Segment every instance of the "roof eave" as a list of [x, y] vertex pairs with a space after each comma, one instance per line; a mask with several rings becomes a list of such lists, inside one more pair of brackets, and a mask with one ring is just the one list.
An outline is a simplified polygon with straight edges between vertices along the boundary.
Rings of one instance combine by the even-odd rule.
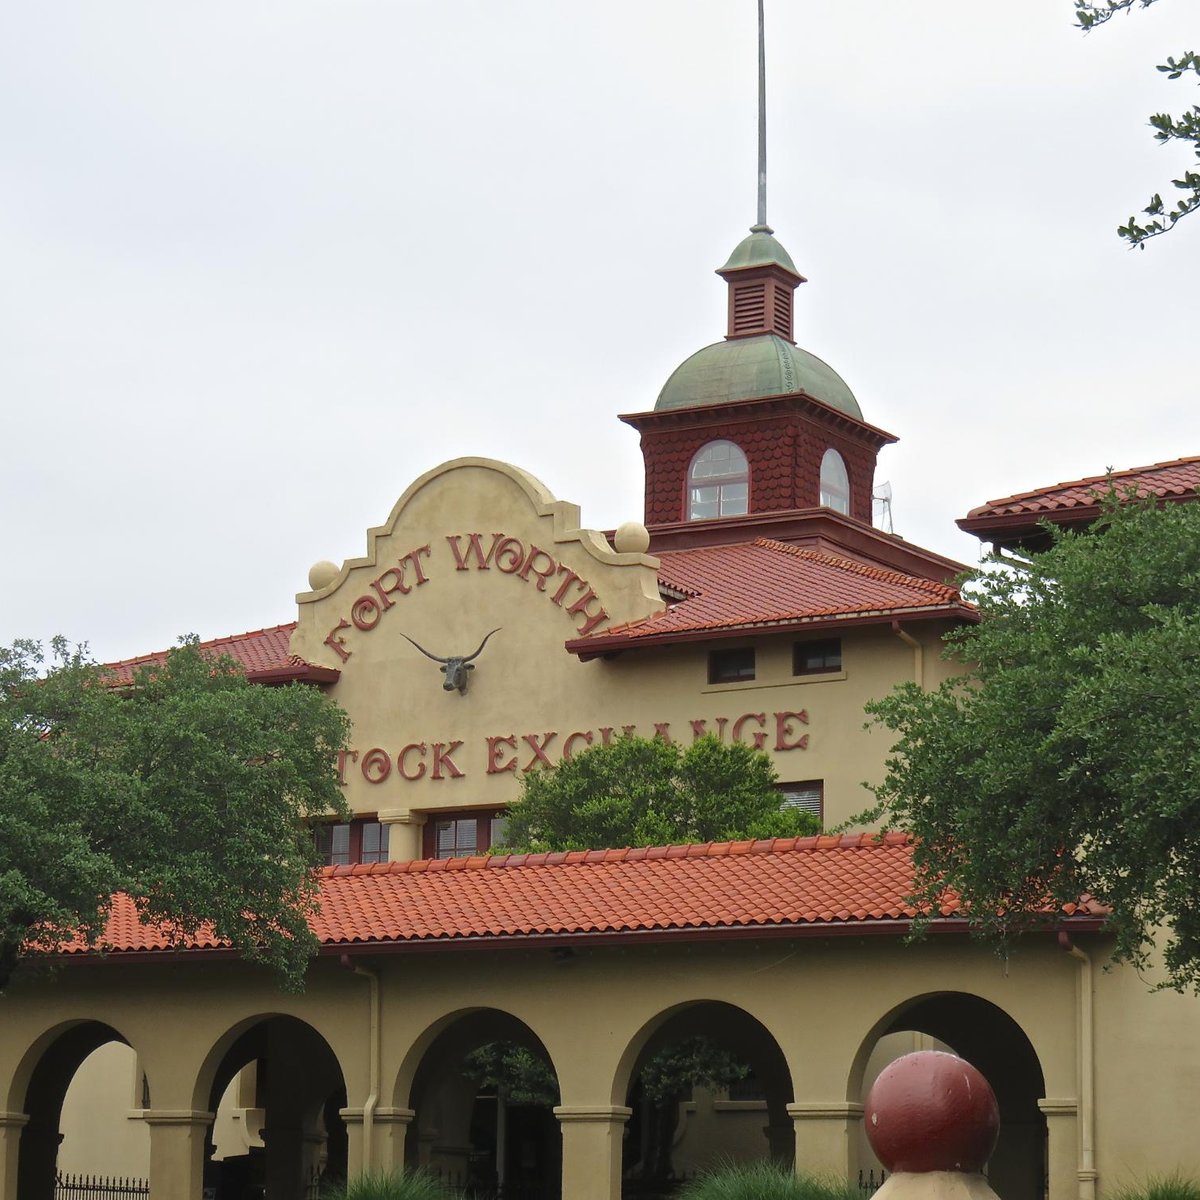
[[978, 623], [979, 611], [971, 606], [957, 604], [931, 606], [911, 609], [866, 611], [850, 614], [821, 616], [770, 621], [752, 621], [704, 629], [672, 630], [638, 636], [596, 634], [588, 637], [569, 640], [565, 644], [566, 649], [584, 661], [633, 649], [726, 639], [753, 633], [799, 633], [815, 629], [848, 628], [896, 622], [906, 622], [939, 619]]

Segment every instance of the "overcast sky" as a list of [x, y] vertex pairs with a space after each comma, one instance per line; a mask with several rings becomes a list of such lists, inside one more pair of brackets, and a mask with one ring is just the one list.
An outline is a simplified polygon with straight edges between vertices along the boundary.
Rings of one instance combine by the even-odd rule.
[[[0, 409], [3, 414], [1, 641], [66, 633], [106, 660], [166, 647], [187, 631], [209, 638], [290, 620], [312, 562], [356, 556], [412, 478], [447, 458], [476, 453], [521, 464], [600, 529], [643, 515], [638, 438], [615, 415], [649, 409], [676, 364], [724, 332], [725, 287], [713, 273], [755, 218], [754, 0], [222, 0], [202, 4], [163, 0], [0, 0]], [[1200, 452], [1195, 365], [1200, 216], [1138, 253], [1125, 249], [1114, 228], [1189, 164], [1187, 152], [1154, 144], [1145, 118], [1195, 102], [1196, 88], [1158, 75], [1153, 64], [1196, 45], [1197, 5], [1168, 0], [1086, 36], [1073, 27], [1070, 0], [768, 0], [769, 220], [808, 281], [797, 296], [796, 340], [842, 373], [870, 421], [902, 439], [881, 455], [878, 480], [892, 483], [896, 533], [966, 562], [978, 549], [952, 522], [982, 500], [1086, 474]]]

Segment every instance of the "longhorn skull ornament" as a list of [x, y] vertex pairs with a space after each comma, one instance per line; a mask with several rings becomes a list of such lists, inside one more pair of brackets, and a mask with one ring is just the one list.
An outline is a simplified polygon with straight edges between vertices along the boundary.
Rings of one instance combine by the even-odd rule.
[[469, 680], [469, 672], [475, 669], [473, 661], [481, 652], [489, 639], [494, 633], [499, 631], [499, 627], [488, 633], [475, 651], [469, 655], [442, 657], [431, 653], [405, 634], [400, 634], [424, 655], [432, 660], [443, 664], [441, 670], [444, 675], [443, 689], [447, 691], [457, 690], [461, 694], [465, 694]]

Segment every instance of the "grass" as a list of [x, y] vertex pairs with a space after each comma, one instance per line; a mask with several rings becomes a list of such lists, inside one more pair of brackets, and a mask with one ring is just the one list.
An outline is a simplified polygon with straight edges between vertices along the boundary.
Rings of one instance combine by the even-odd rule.
[[360, 1175], [343, 1184], [337, 1184], [328, 1189], [321, 1187], [321, 1200], [451, 1200], [456, 1194], [439, 1180], [425, 1172], [420, 1170], [409, 1172], [379, 1172]]
[[1140, 1184], [1121, 1187], [1114, 1194], [1112, 1200], [1200, 1200], [1200, 1183], [1177, 1173], [1167, 1176], [1152, 1176]]
[[[862, 1195], [857, 1186], [838, 1178], [795, 1174], [788, 1168], [762, 1161], [750, 1164], [722, 1166], [688, 1184], [678, 1195], [677, 1200], [862, 1200]], [[1160, 1197], [1153, 1200], [1200, 1200], [1199, 1195], [1193, 1197]]]

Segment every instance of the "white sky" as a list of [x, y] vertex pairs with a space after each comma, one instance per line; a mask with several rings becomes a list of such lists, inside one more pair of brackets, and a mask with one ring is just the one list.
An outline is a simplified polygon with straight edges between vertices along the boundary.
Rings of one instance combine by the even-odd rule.
[[[449, 457], [479, 453], [523, 465], [600, 529], [643, 514], [638, 438], [615, 414], [650, 409], [666, 376], [687, 355], [724, 334], [725, 287], [713, 273], [755, 218], [755, 20], [753, 0], [219, 0], [202, 4], [151, 0], [0, 0], [0, 529], [0, 642], [63, 632], [106, 660], [166, 647], [185, 631], [213, 637], [292, 619], [311, 562], [354, 556], [412, 478]], [[1169, 0], [1084, 37], [1073, 25], [1070, 0], [768, 0], [769, 219], [809, 282], [797, 295], [797, 340], [844, 375], [870, 421], [902, 437], [881, 456], [878, 479], [892, 482], [897, 533], [967, 562], [978, 548], [952, 522], [982, 500], [1076, 476], [1200, 452], [1194, 362], [1200, 216], [1136, 253], [1115, 237], [1115, 226], [1189, 164], [1187, 151], [1154, 144], [1145, 117], [1195, 103], [1196, 88], [1158, 75], [1153, 65], [1196, 44], [1197, 6]]]

